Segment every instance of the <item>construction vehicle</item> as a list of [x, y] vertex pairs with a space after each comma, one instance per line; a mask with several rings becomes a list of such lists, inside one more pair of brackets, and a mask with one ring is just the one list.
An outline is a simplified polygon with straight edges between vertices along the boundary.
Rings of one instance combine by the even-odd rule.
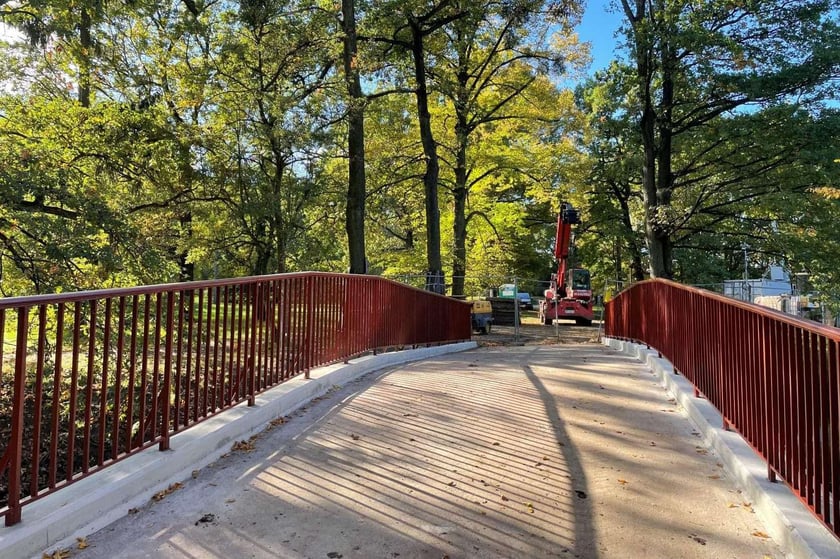
[[539, 314], [542, 324], [551, 325], [555, 319], [574, 319], [577, 325], [591, 325], [594, 315], [592, 307], [592, 294], [589, 271], [581, 268], [568, 268], [568, 262], [572, 241], [571, 226], [580, 223], [578, 212], [571, 204], [563, 203], [558, 216], [554, 255], [558, 263], [558, 273], [552, 274], [550, 286], [544, 293], [545, 299], [540, 302]]
[[472, 302], [471, 322], [473, 330], [486, 334], [490, 333], [493, 321], [493, 309], [490, 301], [482, 300], [477, 300]]

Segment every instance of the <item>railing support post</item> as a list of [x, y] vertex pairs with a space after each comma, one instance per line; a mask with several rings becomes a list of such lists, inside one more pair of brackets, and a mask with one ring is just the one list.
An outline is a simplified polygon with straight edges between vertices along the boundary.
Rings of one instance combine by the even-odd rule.
[[15, 359], [15, 372], [12, 415], [12, 430], [9, 444], [10, 458], [8, 464], [8, 511], [5, 518], [5, 526], [11, 526], [21, 521], [21, 506], [20, 502], [21, 494], [22, 440], [23, 436], [27, 344], [28, 322], [28, 307], [18, 307], [18, 322]]

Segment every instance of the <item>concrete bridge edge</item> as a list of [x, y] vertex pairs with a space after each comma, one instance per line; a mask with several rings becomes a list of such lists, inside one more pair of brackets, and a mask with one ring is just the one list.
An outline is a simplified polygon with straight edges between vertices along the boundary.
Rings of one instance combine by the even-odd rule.
[[110, 466], [61, 490], [40, 499], [24, 507], [22, 522], [12, 527], [0, 527], [0, 557], [17, 558], [41, 558], [44, 551], [76, 547], [76, 539], [97, 531], [128, 514], [131, 509], [143, 506], [157, 493], [190, 477], [193, 471], [199, 470], [229, 452], [234, 442], [246, 439], [264, 429], [273, 419], [287, 415], [336, 386], [346, 384], [368, 373], [394, 366], [476, 348], [476, 342], [458, 343], [370, 355], [355, 359], [346, 364], [338, 364], [311, 370], [310, 379], [296, 377], [257, 396], [255, 406], [249, 407], [244, 402], [171, 437], [171, 450], [161, 452], [153, 447]]
[[727, 472], [734, 480], [773, 539], [788, 557], [808, 559], [827, 559], [840, 557], [840, 542], [806, 507], [783, 482], [772, 483], [768, 480], [766, 463], [737, 432], [723, 430], [721, 415], [708, 400], [694, 397], [694, 386], [684, 377], [676, 373], [668, 360], [658, 357], [658, 352], [643, 345], [610, 338], [603, 338], [603, 344], [637, 359], [646, 364], [659, 379], [661, 384], [682, 407], [701, 435], [705, 443], [717, 453]]

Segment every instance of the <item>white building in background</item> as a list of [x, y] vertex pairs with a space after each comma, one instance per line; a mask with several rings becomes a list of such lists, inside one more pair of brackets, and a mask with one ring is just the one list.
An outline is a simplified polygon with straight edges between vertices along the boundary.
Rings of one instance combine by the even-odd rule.
[[790, 276], [784, 268], [774, 265], [769, 267], [762, 278], [741, 280], [724, 280], [724, 295], [734, 298], [768, 307], [789, 314], [802, 317], [817, 309], [817, 305], [810, 301], [809, 297], [798, 292]]

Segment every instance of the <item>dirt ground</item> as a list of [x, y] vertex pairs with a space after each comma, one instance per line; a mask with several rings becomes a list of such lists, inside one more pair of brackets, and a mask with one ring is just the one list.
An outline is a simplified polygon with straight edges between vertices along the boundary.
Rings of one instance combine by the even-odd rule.
[[[591, 326], [576, 326], [573, 321], [557, 320], [553, 326], [542, 325], [539, 320], [537, 311], [523, 311], [521, 317], [522, 324], [519, 329], [518, 338], [518, 343], [529, 345], [566, 344], [597, 342], [602, 331], [600, 321], [595, 320]], [[473, 339], [482, 347], [490, 347], [500, 345], [512, 345], [517, 343], [516, 330], [513, 326], [503, 326], [493, 325], [489, 334], [473, 333]]]

